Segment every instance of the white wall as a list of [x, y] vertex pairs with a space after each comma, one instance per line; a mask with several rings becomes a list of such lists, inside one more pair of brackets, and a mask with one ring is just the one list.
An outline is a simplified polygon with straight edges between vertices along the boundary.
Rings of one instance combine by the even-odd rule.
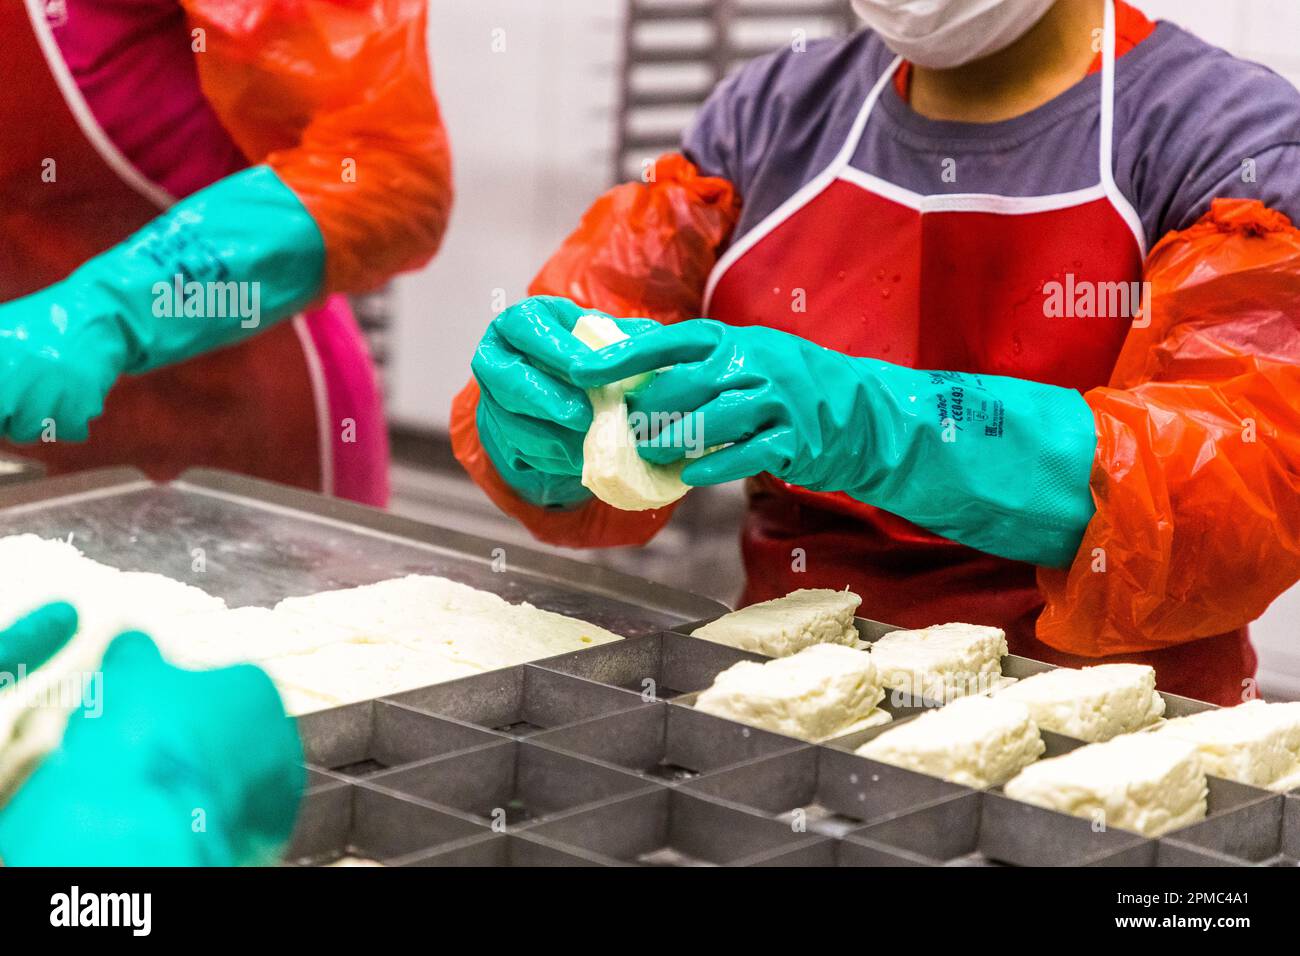
[[[430, 0], [429, 54], [452, 145], [456, 194], [451, 223], [443, 249], [427, 269], [397, 282], [397, 314], [392, 340], [392, 391], [389, 403], [395, 420], [430, 427], [445, 427], [450, 400], [468, 378], [468, 361], [483, 329], [495, 313], [494, 294], [508, 302], [522, 297], [529, 280], [595, 197], [609, 185], [623, 4], [602, 0]], [[503, 38], [505, 50], [493, 48]]]
[[1135, 4], [1151, 18], [1167, 19], [1187, 28], [1204, 39], [1243, 57], [1267, 64], [1300, 85], [1300, 3], [1295, 0], [1135, 0]]
[[[448, 401], [466, 380], [469, 357], [493, 311], [493, 291], [501, 288], [507, 301], [520, 297], [537, 267], [576, 222], [583, 209], [606, 187], [612, 146], [616, 72], [621, 41], [621, 2], [610, 0], [431, 0], [430, 53], [453, 145], [457, 183], [456, 205], [446, 246], [431, 266], [398, 283], [398, 314], [393, 339], [393, 410], [396, 420], [432, 427], [446, 426]], [[1300, 84], [1300, 0], [1138, 0], [1152, 18], [1167, 18], [1242, 56], [1266, 63]], [[1280, 598], [1254, 629], [1265, 687], [1300, 698], [1300, 593], [1299, 588]], [[492, 52], [493, 29], [504, 28], [505, 52]]]

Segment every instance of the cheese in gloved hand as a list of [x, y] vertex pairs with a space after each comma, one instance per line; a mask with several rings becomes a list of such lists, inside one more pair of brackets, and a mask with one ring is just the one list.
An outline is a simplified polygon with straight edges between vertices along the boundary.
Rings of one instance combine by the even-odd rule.
[[1027, 707], [1021, 703], [983, 696], [969, 696], [932, 710], [883, 733], [855, 751], [860, 756], [939, 777], [970, 787], [983, 788], [1003, 784], [1044, 753], [1045, 746]]
[[1119, 827], [1153, 838], [1206, 817], [1208, 786], [1202, 761], [1195, 745], [1157, 732], [1122, 735], [1104, 743], [1088, 744], [1064, 755], [1033, 763], [1005, 785], [1006, 796], [1087, 819], [1107, 827]]
[[814, 644], [827, 643], [855, 646], [861, 638], [854, 625], [854, 616], [862, 598], [851, 592], [828, 589], [799, 589], [782, 597], [754, 604], [723, 616], [693, 631], [692, 636], [771, 657], [785, 657]]
[[1090, 742], [1101, 742], [1151, 725], [1164, 714], [1165, 702], [1155, 688], [1155, 670], [1150, 666], [1127, 663], [1117, 663], [1080, 668], [1061, 668], [1028, 677], [998, 692], [998, 698], [1017, 700], [1028, 706], [1039, 728]]
[[742, 661], [719, 673], [712, 686], [701, 693], [695, 703], [696, 709], [745, 724], [814, 742], [832, 738], [888, 722], [892, 716], [876, 707], [885, 694], [868, 653], [839, 645], [817, 644], [792, 655], [762, 663]]
[[[641, 375], [587, 391], [593, 410], [593, 419], [583, 443], [583, 461], [582, 484], [601, 500], [620, 510], [639, 511], [663, 507], [681, 498], [690, 489], [680, 478], [686, 459], [664, 467], [649, 463], [638, 452], [636, 438], [630, 426], [624, 394], [649, 380], [649, 375]], [[612, 319], [602, 315], [584, 315], [575, 324], [573, 336], [594, 350], [619, 342], [629, 337]]]
[[1208, 774], [1255, 786], [1283, 792], [1300, 787], [1300, 702], [1270, 703], [1254, 700], [1234, 707], [1211, 710], [1169, 721], [1154, 732], [1159, 735], [1184, 740], [1197, 746]]
[[871, 654], [885, 686], [908, 695], [943, 702], [969, 694], [986, 692], [997, 687], [1001, 680], [1001, 658], [1008, 654], [1005, 632], [997, 627], [956, 623], [948, 623], [915, 630], [902, 630], [888, 633], [871, 645]]

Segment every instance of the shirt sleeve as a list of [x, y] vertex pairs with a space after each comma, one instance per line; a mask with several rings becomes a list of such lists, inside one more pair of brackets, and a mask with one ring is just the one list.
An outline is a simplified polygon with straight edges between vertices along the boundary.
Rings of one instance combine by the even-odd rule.
[[1116, 100], [1116, 182], [1132, 200], [1142, 220], [1150, 249], [1168, 233], [1189, 229], [1209, 212], [1214, 199], [1252, 199], [1300, 223], [1300, 92], [1291, 82], [1261, 65], [1237, 58], [1163, 22], [1149, 43], [1162, 39], [1151, 56], [1128, 67], [1139, 72], [1127, 79]]
[[1202, 177], [1190, 182], [1175, 194], [1166, 218], [1170, 231], [1183, 230], [1191, 227], [1208, 212], [1215, 199], [1235, 199], [1256, 200], [1266, 207], [1283, 213], [1294, 222], [1300, 222], [1300, 130], [1296, 130], [1296, 141], [1275, 142], [1229, 154], [1224, 162], [1214, 164]]

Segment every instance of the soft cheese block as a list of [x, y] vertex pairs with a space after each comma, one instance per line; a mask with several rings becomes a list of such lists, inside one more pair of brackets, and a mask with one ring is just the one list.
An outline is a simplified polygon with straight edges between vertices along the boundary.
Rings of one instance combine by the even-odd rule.
[[968, 694], [981, 693], [996, 688], [1001, 680], [1001, 658], [1008, 654], [1005, 632], [997, 627], [957, 623], [948, 623], [920, 629], [895, 631], [885, 635], [871, 645], [871, 654], [885, 686], [891, 689], [937, 701], [949, 701]]
[[1154, 837], [1203, 819], [1207, 812], [1208, 786], [1202, 760], [1195, 744], [1158, 733], [1125, 734], [1103, 743], [1088, 744], [1062, 756], [1032, 763], [1004, 786], [1007, 797]]
[[1211, 710], [1169, 721], [1152, 733], [1189, 742], [1198, 748], [1207, 774], [1281, 792], [1300, 788], [1300, 702], [1272, 703], [1255, 700], [1232, 707]]
[[728, 614], [695, 630], [692, 636], [771, 657], [784, 657], [815, 644], [827, 643], [854, 646], [860, 639], [854, 624], [854, 616], [862, 598], [851, 592], [828, 589], [799, 589], [783, 597], [758, 603]]
[[356, 631], [361, 642], [398, 644], [418, 652], [433, 653], [481, 671], [505, 667], [619, 640], [619, 635], [579, 619], [541, 609], [525, 602], [513, 604], [497, 595], [437, 576], [413, 575], [364, 586], [287, 599], [276, 605], [276, 614], [291, 614]]
[[855, 752], [861, 756], [935, 776], [970, 787], [983, 788], [1003, 784], [1043, 754], [1045, 747], [1028, 708], [1023, 703], [984, 696], [968, 696], [904, 722], [869, 741]]
[[362, 632], [336, 622], [258, 607], [242, 607], [179, 614], [159, 624], [152, 634], [164, 654], [174, 663], [189, 667], [216, 667], [245, 662], [255, 663], [276, 656], [308, 653], [336, 643], [363, 642]]
[[702, 692], [695, 702], [696, 709], [743, 723], [811, 741], [821, 741], [891, 720], [889, 714], [875, 707], [885, 695], [869, 653], [835, 644], [816, 644], [790, 656], [764, 662], [740, 661], [719, 674], [711, 687]]
[[[584, 440], [582, 484], [601, 500], [621, 510], [636, 511], [663, 507], [681, 498], [690, 488], [680, 478], [686, 459], [667, 466], [649, 463], [638, 453], [636, 439], [630, 426], [625, 394], [646, 381], [649, 376], [637, 376], [586, 391], [593, 407], [593, 419]], [[599, 349], [630, 337], [608, 316], [594, 314], [582, 316], [575, 325], [573, 335], [591, 349]]]
[[287, 702], [286, 709], [295, 714], [365, 700], [480, 673], [480, 669], [456, 661], [432, 651], [418, 651], [399, 645], [377, 645], [338, 643], [311, 652], [267, 658], [259, 662], [280, 689]]
[[92, 561], [68, 543], [28, 534], [0, 538], [0, 626], [52, 600], [68, 600], [79, 609], [79, 633], [48, 664], [13, 687], [0, 689], [0, 793], [35, 759], [57, 744], [66, 721], [67, 708], [26, 706], [26, 700], [73, 677], [95, 672], [109, 641], [122, 630], [138, 629], [150, 634], [170, 661], [193, 669], [245, 662], [260, 663], [274, 678], [290, 713], [297, 714], [440, 682], [619, 640], [619, 635], [589, 623], [432, 575], [412, 575], [369, 585], [286, 599], [273, 609], [255, 607], [227, 608], [225, 602], [195, 587], [159, 574], [123, 571]]
[[1155, 670], [1150, 666], [1126, 663], [1116, 663], [1080, 668], [1062, 668], [1033, 675], [997, 692], [999, 699], [1015, 700], [1027, 705], [1039, 728], [1091, 742], [1100, 742], [1150, 726], [1164, 714], [1165, 701], [1155, 689]]

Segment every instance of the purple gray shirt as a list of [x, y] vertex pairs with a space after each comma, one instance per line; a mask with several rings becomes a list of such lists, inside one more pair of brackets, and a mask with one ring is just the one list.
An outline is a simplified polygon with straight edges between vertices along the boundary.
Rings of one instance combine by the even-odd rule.
[[[1116, 61], [1113, 168], [1116, 185], [1139, 214], [1149, 249], [1166, 233], [1192, 225], [1218, 197], [1254, 198], [1300, 222], [1300, 91], [1270, 69], [1237, 58], [1162, 20], [1149, 37]], [[895, 57], [872, 32], [862, 31], [842, 39], [817, 41], [801, 52], [785, 49], [753, 61], [718, 85], [686, 134], [683, 151], [705, 174], [725, 178], [737, 188], [745, 206], [733, 240], [743, 235], [827, 166], [840, 149], [866, 96]], [[928, 120], [912, 110], [890, 82], [883, 90], [850, 165], [921, 194], [988, 193], [1015, 196], [1061, 194], [1098, 185], [1101, 77], [1094, 73], [1043, 106], [1011, 120], [986, 125]]]

